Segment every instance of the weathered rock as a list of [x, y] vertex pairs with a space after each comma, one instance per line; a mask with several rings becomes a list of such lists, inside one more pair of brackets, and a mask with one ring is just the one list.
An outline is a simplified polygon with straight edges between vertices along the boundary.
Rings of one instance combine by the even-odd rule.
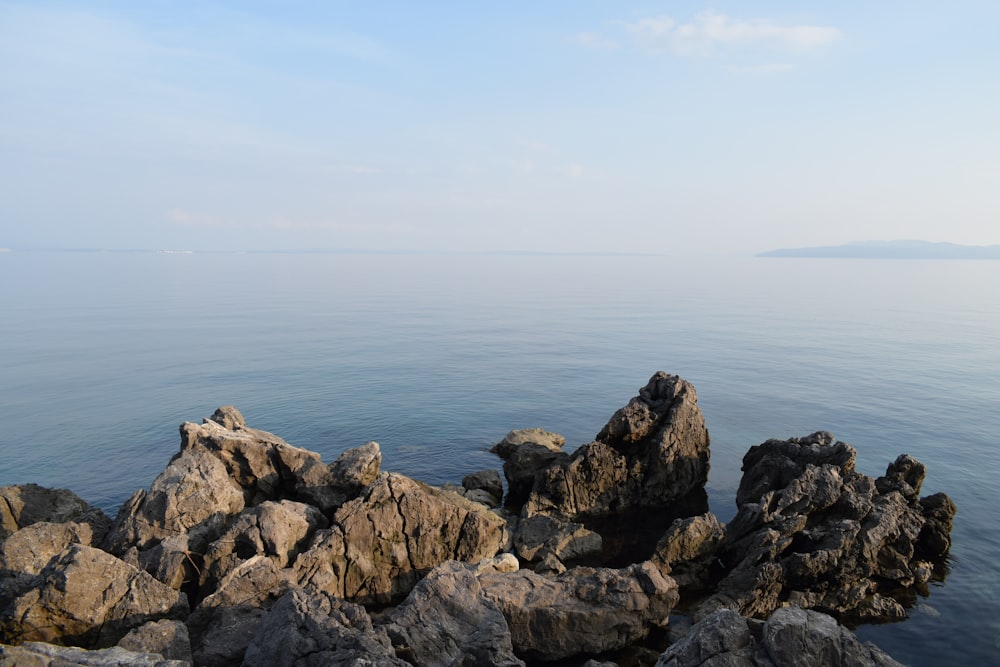
[[136, 652], [117, 647], [94, 650], [62, 646], [39, 642], [27, 642], [19, 646], [10, 646], [0, 645], [0, 667], [189, 667], [190, 663], [186, 661], [167, 659], [157, 653]]
[[0, 487], [0, 540], [23, 528], [39, 522], [60, 523], [68, 522], [87, 523], [91, 528], [91, 532], [99, 542], [110, 527], [110, 519], [99, 509], [91, 506], [72, 492], [64, 489], [50, 489], [34, 484], [17, 485]]
[[297, 558], [293, 566], [298, 585], [310, 585], [336, 596], [361, 602], [389, 603], [403, 598], [420, 578], [435, 566], [448, 560], [476, 561], [493, 556], [506, 542], [505, 522], [502, 518], [479, 505], [397, 474], [382, 474], [361, 496], [343, 506], [336, 512], [330, 529], [318, 531], [311, 548]]
[[329, 524], [318, 508], [292, 501], [284, 500], [278, 502], [266, 501], [255, 507], [246, 509], [238, 516], [224, 533], [210, 545], [205, 553], [200, 580], [203, 589], [212, 590], [216, 583], [242, 562], [252, 557], [260, 555], [268, 557], [280, 568], [288, 566], [305, 546], [318, 528], [324, 528]]
[[186, 597], [156, 580], [151, 576], [98, 549], [74, 543], [49, 563], [38, 576], [35, 587], [16, 598], [0, 614], [0, 638], [5, 642], [35, 641], [69, 643], [85, 647], [106, 647], [114, 644], [131, 629], [151, 620], [183, 617], [189, 612]]
[[509, 573], [483, 574], [479, 578], [484, 595], [494, 601], [507, 619], [515, 652], [526, 660], [557, 660], [578, 655], [595, 654], [622, 648], [646, 636], [651, 629], [667, 626], [671, 610], [678, 600], [677, 585], [671, 578], [663, 576], [655, 566], [648, 562], [621, 569], [577, 567], [555, 577], [547, 577], [525, 570]]
[[508, 484], [508, 490], [506, 505], [511, 508], [520, 508], [528, 498], [539, 474], [550, 466], [568, 461], [569, 455], [541, 444], [526, 442], [509, 452], [503, 465], [503, 471]]
[[169, 660], [181, 661], [188, 666], [192, 663], [192, 655], [190, 639], [187, 628], [184, 623], [174, 620], [160, 620], [149, 622], [132, 630], [118, 642], [118, 646], [127, 650], [142, 653], [153, 653], [158, 654]]
[[325, 512], [332, 511], [343, 499], [342, 493], [333, 485], [335, 481], [329, 467], [323, 464], [318, 453], [295, 447], [271, 433], [246, 427], [245, 422], [236, 410], [229, 406], [224, 416], [219, 417], [219, 411], [200, 425], [188, 422], [181, 425], [181, 453], [201, 448], [210, 452], [223, 463], [229, 475], [242, 491], [246, 506], [255, 506], [267, 500], [290, 499], [315, 505]]
[[472, 567], [455, 561], [449, 561], [438, 566], [416, 585], [404, 602], [393, 611], [384, 626], [398, 654], [413, 664], [440, 667], [471, 665], [525, 665], [514, 654], [507, 622], [494, 601], [484, 594]]
[[379, 475], [381, 463], [381, 454], [379, 445], [375, 442], [369, 442], [359, 447], [344, 451], [337, 460], [329, 466], [331, 478], [330, 484], [344, 495], [341, 503], [354, 498], [366, 487], [374, 482]]
[[707, 579], [716, 558], [716, 552], [723, 543], [725, 535], [725, 528], [712, 513], [706, 513], [698, 516], [675, 520], [658, 543], [651, 560], [674, 578], [682, 589], [691, 588], [699, 588], [707, 583]]
[[568, 460], [552, 464], [538, 474], [524, 511], [527, 516], [540, 513], [556, 513], [569, 517], [600, 516], [644, 508], [664, 508], [705, 485], [709, 467], [709, 439], [694, 387], [679, 377], [658, 372], [625, 407], [618, 410], [597, 436], [596, 441], [579, 448]]
[[538, 515], [521, 520], [518, 524], [513, 541], [517, 555], [526, 562], [533, 563], [545, 561], [551, 555], [564, 565], [569, 564], [595, 564], [599, 562], [602, 548], [602, 540], [599, 534], [588, 529], [581, 524], [562, 521], [556, 518], [542, 515]]
[[44, 520], [27, 525], [0, 542], [0, 573], [37, 574], [56, 556], [72, 544], [81, 544], [87, 546], [94, 546], [95, 541], [99, 544], [104, 535], [95, 535], [92, 524], [82, 522], [70, 521], [63, 523], [51, 523]]
[[704, 602], [695, 616], [701, 617], [722, 606], [749, 616], [764, 617], [785, 602], [855, 620], [888, 620], [906, 617], [904, 604], [913, 593], [897, 598], [903, 590], [923, 587], [934, 568], [929, 558], [939, 558], [945, 553], [954, 505], [946, 498], [917, 501], [924, 466], [910, 457], [902, 456], [889, 466], [886, 476], [876, 480], [854, 471], [855, 449], [821, 431], [810, 436], [783, 441], [771, 440], [750, 449], [744, 459], [744, 476], [738, 493], [739, 511], [727, 527], [725, 540], [717, 555], [727, 572], [714, 595]]
[[324, 667], [328, 665], [395, 667], [405, 667], [410, 664], [397, 658], [385, 633], [381, 628], [374, 628], [370, 618], [363, 607], [315, 590], [293, 589], [284, 595], [262, 619], [246, 651], [242, 667]]
[[167, 537], [188, 533], [198, 542], [207, 543], [221, 532], [230, 516], [237, 514], [244, 508], [244, 497], [241, 490], [230, 477], [229, 472], [219, 459], [203, 449], [189, 449], [178, 454], [156, 478], [148, 491], [139, 491], [122, 506], [104, 546], [110, 553], [120, 555], [132, 547], [142, 550], [150, 549]]
[[208, 667], [227, 667], [239, 665], [247, 647], [256, 635], [260, 619], [289, 588], [289, 572], [278, 568], [273, 561], [264, 556], [255, 556], [239, 564], [220, 582], [216, 592], [202, 600], [186, 621], [191, 640], [194, 663]]
[[827, 615], [794, 607], [787, 607], [774, 612], [766, 622], [744, 618], [734, 611], [726, 609], [717, 611], [693, 626], [685, 638], [669, 647], [656, 662], [657, 667], [796, 667], [807, 665], [811, 667], [871, 666], [886, 667], [901, 667], [899, 663], [870, 643], [862, 643], [849, 631]]

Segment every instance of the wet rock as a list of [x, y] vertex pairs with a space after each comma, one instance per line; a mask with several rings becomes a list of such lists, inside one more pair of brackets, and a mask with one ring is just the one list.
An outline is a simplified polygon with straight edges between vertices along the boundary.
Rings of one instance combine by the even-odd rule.
[[498, 506], [503, 497], [503, 484], [499, 473], [495, 470], [483, 470], [465, 476], [462, 481], [462, 486], [469, 492], [480, 491], [485, 492], [490, 500], [489, 506]]
[[398, 654], [415, 665], [455, 666], [473, 665], [524, 666], [523, 662], [514, 655], [510, 632], [505, 618], [494, 601], [485, 595], [471, 565], [450, 561], [438, 566], [416, 585], [404, 602], [393, 611], [384, 626]]
[[580, 655], [597, 654], [622, 648], [646, 636], [652, 628], [666, 627], [670, 612], [678, 600], [676, 583], [648, 562], [621, 569], [577, 567], [555, 577], [547, 577], [525, 570], [509, 573], [483, 574], [479, 578], [484, 595], [494, 601], [507, 619], [515, 652], [526, 660], [553, 661]]
[[616, 412], [594, 441], [580, 448], [567, 460], [555, 463], [538, 473], [524, 512], [528, 516], [541, 513], [559, 514], [570, 518], [606, 515], [642, 508], [664, 508], [705, 485], [709, 467], [709, 439], [694, 387], [679, 377], [658, 372], [627, 405]]
[[513, 540], [515, 551], [520, 558], [529, 563], [544, 562], [548, 556], [556, 558], [562, 565], [583, 563], [596, 564], [600, 560], [602, 545], [601, 536], [578, 523], [566, 522], [553, 517], [538, 515], [521, 520], [518, 524]]
[[178, 619], [185, 617], [189, 609], [185, 596], [157, 581], [151, 576], [98, 549], [75, 544], [67, 548], [41, 571], [32, 589], [15, 598], [0, 614], [0, 637], [5, 642], [37, 641], [67, 643], [89, 648], [111, 646], [130, 630], [148, 621], [167, 618]]
[[71, 491], [63, 489], [50, 489], [34, 484], [25, 484], [0, 487], [0, 540], [23, 528], [39, 522], [58, 523], [72, 522], [87, 523], [91, 528], [91, 532], [99, 541], [110, 527], [110, 519], [99, 509], [91, 506]]
[[401, 600], [419, 579], [434, 567], [448, 560], [473, 562], [494, 556], [507, 540], [505, 520], [480, 505], [397, 474], [381, 475], [361, 496], [343, 506], [336, 512], [330, 529], [318, 531], [311, 548], [297, 558], [293, 566], [298, 585], [311, 585], [331, 594], [363, 603], [387, 603]]
[[132, 630], [118, 642], [118, 646], [127, 650], [142, 653], [153, 653], [161, 655], [166, 659], [180, 661], [189, 666], [192, 662], [192, 656], [190, 640], [187, 628], [182, 622], [174, 620], [160, 620], [149, 622]]
[[901, 667], [899, 663], [870, 643], [862, 643], [849, 631], [827, 615], [794, 607], [787, 607], [774, 612], [766, 622], [745, 618], [731, 610], [719, 610], [694, 625], [686, 637], [668, 648], [657, 661], [657, 667], [797, 667], [804, 664], [813, 667], [840, 667], [844, 665], [858, 666]]
[[410, 664], [397, 658], [390, 642], [384, 631], [373, 627], [371, 619], [363, 607], [319, 591], [294, 589], [284, 595], [262, 619], [259, 626], [245, 652], [243, 667], [321, 667], [327, 665], [370, 665], [380, 667], [405, 667]]
[[39, 642], [27, 642], [19, 646], [10, 646], [0, 645], [0, 667], [121, 667], [126, 665], [130, 667], [189, 667], [190, 663], [179, 660], [166, 659], [157, 653], [136, 652], [117, 647], [95, 650], [86, 650], [81, 648], [60, 646]]
[[[738, 494], [739, 511], [726, 528], [726, 537], [717, 554], [726, 571], [714, 595], [704, 602], [696, 615], [701, 617], [722, 606], [761, 619], [785, 602], [826, 612], [855, 621], [905, 618], [906, 589], [917, 590], [924, 585], [934, 568], [929, 553], [942, 556], [955, 506], [945, 499], [926, 501], [941, 511], [935, 518], [916, 497], [923, 477], [923, 465], [904, 455], [888, 467], [887, 475], [876, 480], [854, 471], [855, 449], [820, 431], [809, 436], [785, 441], [771, 440], [750, 449], [744, 459], [744, 474]], [[921, 550], [922, 535], [938, 547]]]

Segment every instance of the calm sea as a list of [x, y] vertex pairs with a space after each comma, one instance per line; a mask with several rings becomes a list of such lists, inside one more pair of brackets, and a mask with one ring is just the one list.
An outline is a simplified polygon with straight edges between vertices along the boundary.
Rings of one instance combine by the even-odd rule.
[[1000, 664], [1000, 524], [995, 513], [1000, 490], [1000, 262], [979, 261], [537, 256], [274, 254], [27, 253], [0, 253], [0, 485], [27, 482], [69, 488], [112, 513], [136, 489], [146, 487], [178, 449], [178, 424], [207, 417], [218, 405], [236, 404], [251, 423], [332, 460], [344, 449], [375, 439], [382, 445], [384, 467], [435, 483], [458, 482], [465, 473], [501, 464], [485, 450], [512, 428], [538, 426], [563, 433], [571, 447], [587, 442], [657, 369], [679, 374], [695, 383], [712, 437], [711, 504], [724, 521], [732, 517], [741, 457], [747, 448], [766, 439], [827, 430], [858, 448], [858, 469], [876, 476], [900, 453], [909, 453], [929, 466], [923, 493], [947, 491], [959, 506], [949, 577], [916, 606], [905, 623], [861, 628], [859, 633], [911, 665]]

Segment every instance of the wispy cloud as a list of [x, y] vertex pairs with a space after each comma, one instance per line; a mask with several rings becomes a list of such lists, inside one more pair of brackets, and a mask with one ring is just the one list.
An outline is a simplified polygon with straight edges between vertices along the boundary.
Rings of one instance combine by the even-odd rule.
[[828, 26], [797, 24], [787, 25], [764, 19], [741, 19], [710, 11], [699, 13], [689, 22], [680, 22], [669, 16], [647, 17], [634, 22], [622, 24], [644, 49], [654, 52], [668, 51], [680, 55], [709, 55], [719, 48], [749, 45], [766, 45], [801, 51], [812, 50], [832, 43], [840, 38], [841, 32], [836, 28]]
[[573, 41], [580, 46], [587, 49], [601, 51], [613, 51], [620, 48], [620, 43], [612, 39], [606, 37], [596, 32], [582, 32], [573, 36]]

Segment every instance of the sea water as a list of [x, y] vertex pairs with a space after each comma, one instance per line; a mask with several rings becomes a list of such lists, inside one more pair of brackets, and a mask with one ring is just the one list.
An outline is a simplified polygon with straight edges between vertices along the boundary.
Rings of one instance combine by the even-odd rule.
[[923, 494], [946, 491], [958, 505], [949, 576], [916, 605], [905, 622], [857, 630], [909, 665], [1000, 664], [1000, 525], [994, 512], [1000, 492], [1000, 262], [974, 261], [490, 255], [117, 253], [13, 252], [0, 254], [0, 485], [29, 482], [70, 489], [112, 514], [130, 494], [148, 485], [178, 449], [180, 422], [199, 421], [223, 403], [237, 405], [251, 424], [333, 460], [343, 450], [374, 439], [382, 445], [383, 467], [433, 483], [457, 482], [468, 472], [501, 465], [486, 449], [512, 428], [536, 426], [563, 433], [570, 449], [591, 440], [615, 410], [627, 402], [657, 369], [679, 374], [695, 384], [712, 439], [711, 507], [724, 521], [732, 517], [742, 455], [761, 441], [827, 430], [858, 448], [858, 470], [877, 477], [899, 453], [911, 453], [929, 468]]

